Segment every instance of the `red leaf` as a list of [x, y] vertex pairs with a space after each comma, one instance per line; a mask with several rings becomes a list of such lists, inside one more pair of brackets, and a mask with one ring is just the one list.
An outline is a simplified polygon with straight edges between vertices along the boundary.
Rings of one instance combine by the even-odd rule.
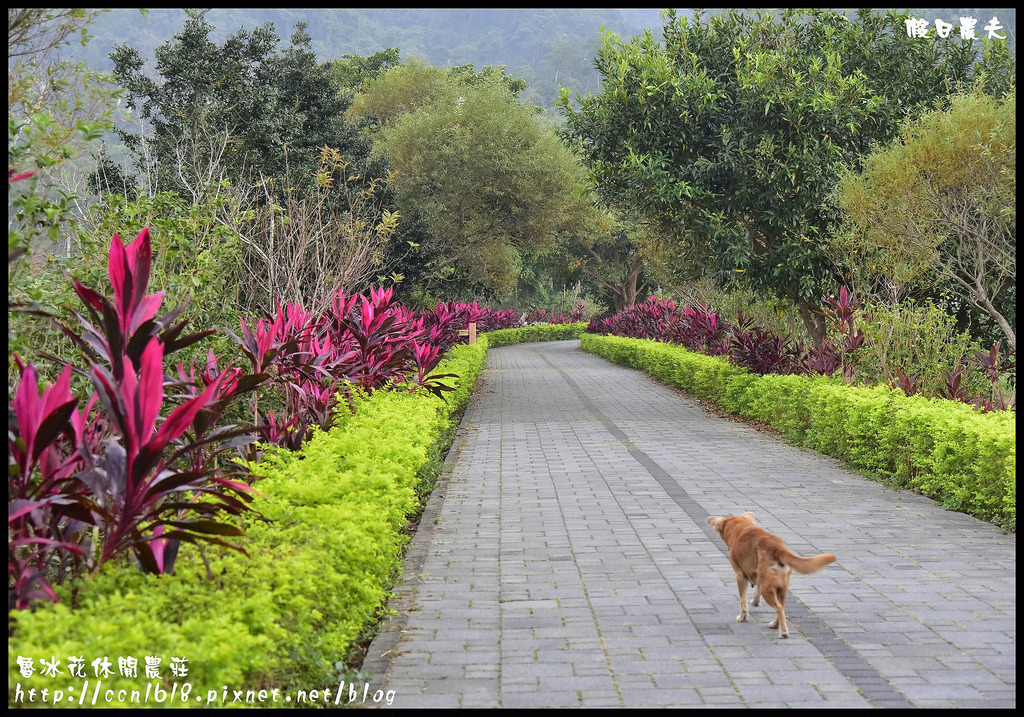
[[222, 374], [198, 396], [177, 407], [168, 417], [160, 427], [155, 436], [146, 446], [147, 450], [159, 454], [168, 443], [182, 435], [192, 423], [196, 415], [212, 400], [216, 397], [217, 391], [224, 374]]
[[156, 315], [161, 305], [164, 292], [160, 291], [155, 293], [141, 298], [133, 311], [128, 328], [128, 332], [134, 334], [142, 324], [151, 319]]
[[134, 291], [132, 272], [129, 262], [128, 254], [119, 235], [114, 233], [110, 245], [108, 263], [108, 272], [114, 294], [114, 302], [115, 310], [120, 321], [120, 325], [123, 333], [127, 333], [128, 319], [130, 312], [130, 305]]
[[132, 298], [133, 307], [140, 305], [147, 289], [150, 276], [150, 271], [152, 260], [152, 249], [149, 228], [144, 228], [128, 248], [128, 256], [132, 263], [134, 294]]
[[137, 394], [133, 400], [138, 412], [134, 422], [138, 430], [139, 445], [147, 443], [153, 435], [163, 402], [163, 345], [158, 339], [153, 338], [141, 356]]

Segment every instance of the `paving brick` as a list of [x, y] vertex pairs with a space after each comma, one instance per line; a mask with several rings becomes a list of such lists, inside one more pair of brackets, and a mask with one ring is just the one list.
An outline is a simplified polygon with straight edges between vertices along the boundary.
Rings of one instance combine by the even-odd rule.
[[[740, 422], [708, 414], [692, 399], [641, 374], [578, 351], [577, 342], [554, 342], [493, 349], [406, 560], [406, 570], [391, 605], [396, 611], [370, 647], [364, 669], [396, 694], [396, 707], [757, 707], [762, 708], [1015, 707], [1015, 537], [914, 494], [893, 491], [844, 468], [835, 460], [790, 445]], [[703, 521], [708, 514], [729, 515], [748, 511], [798, 553], [835, 552], [838, 562], [815, 575], [794, 577], [786, 608], [792, 637], [781, 641], [769, 626], [771, 608], [752, 608], [750, 622], [738, 624], [735, 580], [719, 537]]]

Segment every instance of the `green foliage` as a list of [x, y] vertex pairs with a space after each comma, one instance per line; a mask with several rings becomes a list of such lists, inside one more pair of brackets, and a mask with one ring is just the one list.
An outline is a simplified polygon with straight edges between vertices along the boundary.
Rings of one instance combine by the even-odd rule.
[[916, 490], [942, 503], [949, 509], [965, 512], [1010, 530], [1015, 530], [1015, 413], [1006, 410], [981, 414], [962, 402], [910, 396], [883, 386], [868, 388], [845, 386], [837, 379], [769, 375], [757, 376], [729, 364], [725, 359], [694, 354], [681, 347], [648, 340], [582, 334], [581, 348], [620, 364], [644, 370], [663, 381], [748, 418], [768, 423], [797, 445], [812, 448], [847, 462], [852, 467], [882, 479], [894, 487]]
[[575, 274], [588, 284], [600, 290], [607, 298], [614, 311], [618, 312], [636, 303], [649, 284], [651, 258], [657, 255], [658, 238], [650, 227], [615, 216], [611, 211], [603, 217], [598, 217], [587, 230], [572, 233], [565, 238], [564, 259]]
[[400, 54], [398, 48], [390, 48], [373, 53], [366, 57], [355, 55], [344, 55], [332, 63], [332, 70], [335, 74], [341, 87], [345, 88], [347, 92], [354, 94], [360, 89], [363, 83], [377, 76], [389, 68], [400, 64]]
[[895, 305], [879, 304], [869, 308], [857, 323], [866, 338], [864, 345], [853, 354], [857, 382], [864, 385], [889, 384], [897, 377], [897, 368], [907, 375], [916, 374], [921, 378], [920, 394], [932, 397], [943, 395], [947, 371], [963, 365], [966, 369], [963, 379], [966, 394], [971, 397], [981, 396], [989, 391], [988, 382], [980, 371], [966, 363], [972, 356], [972, 350], [980, 347], [970, 336], [956, 329], [954, 318], [932, 304], [917, 305], [911, 301]]
[[586, 323], [577, 323], [573, 324], [554, 324], [530, 326], [497, 330], [489, 332], [484, 335], [488, 342], [488, 346], [492, 348], [530, 342], [566, 340], [579, 338], [586, 328]]
[[340, 82], [347, 77], [330, 63], [320, 63], [310, 48], [311, 39], [304, 23], [297, 24], [288, 47], [278, 50], [279, 38], [270, 23], [251, 31], [240, 30], [219, 45], [212, 38], [214, 29], [203, 10], [188, 10], [184, 27], [170, 40], [156, 49], [156, 80], [144, 71], [145, 60], [137, 48], [119, 44], [112, 56], [115, 77], [128, 93], [128, 104], [146, 130], [143, 134], [120, 133], [150, 191], [174, 190], [192, 198], [203, 198], [222, 178], [265, 177], [284, 181], [289, 169], [293, 177], [311, 177], [317, 166], [320, 146], [338, 149], [351, 163], [364, 161], [370, 146], [344, 118], [349, 98]]
[[936, 295], [940, 286], [956, 303], [968, 304], [998, 326], [1011, 347], [1015, 347], [1015, 89], [999, 100], [976, 91], [951, 97], [948, 108], [933, 111], [903, 125], [899, 141], [867, 155], [862, 172], [849, 170], [840, 177], [835, 203], [844, 213], [849, 224], [831, 240], [833, 251], [861, 292], [892, 301], [924, 286]]
[[[251, 28], [270, 21], [280, 30], [300, 21], [308, 22], [312, 48], [321, 59], [344, 58], [349, 52], [369, 56], [383, 48], [401, 48], [404, 58], [419, 58], [438, 67], [471, 63], [477, 67], [505, 65], [530, 84], [522, 93], [524, 101], [553, 110], [562, 85], [585, 94], [599, 87], [600, 79], [592, 65], [602, 25], [624, 33], [638, 32], [644, 27], [659, 27], [660, 20], [658, 8], [622, 10], [598, 8], [395, 8], [383, 6], [366, 8], [213, 8], [206, 14], [211, 23], [230, 34], [240, 27]], [[148, 58], [155, 46], [179, 28], [182, 9], [154, 8], [143, 18], [136, 12], [114, 8], [96, 23], [96, 39], [87, 58], [93, 66], [102, 67], [111, 48], [130, 36]]]
[[[397, 61], [397, 50], [381, 51], [366, 59], [349, 55], [335, 62], [318, 62], [305, 23], [297, 23], [289, 45], [282, 47], [272, 25], [236, 32], [219, 43], [205, 10], [188, 10], [184, 28], [156, 50], [156, 78], [150, 76], [139, 49], [120, 44], [112, 56], [116, 78], [123, 84], [139, 124], [140, 133], [120, 133], [135, 163], [136, 181], [149, 194], [172, 191], [205, 211], [217, 210], [220, 220], [237, 235], [231, 243], [241, 247], [237, 270], [223, 275], [234, 280], [229, 307], [250, 312], [282, 300], [321, 308], [339, 288], [348, 294], [366, 290], [373, 279], [388, 272], [386, 247], [399, 222], [388, 187], [389, 173], [382, 163], [369, 158], [371, 142], [345, 114], [357, 87]], [[117, 184], [118, 171], [108, 162], [100, 162], [100, 185]]]
[[73, 61], [61, 56], [63, 48], [78, 44], [84, 47], [90, 40], [89, 27], [103, 11], [78, 9], [12, 8], [9, 13], [9, 167], [22, 171], [52, 167], [80, 154], [84, 147], [112, 127], [111, 118], [119, 93], [110, 83], [111, 77], [86, 66], [82, 61]]
[[[121, 93], [110, 83], [110, 77], [64, 56], [65, 49], [77, 44], [84, 48], [91, 38], [87, 28], [104, 11], [83, 9], [9, 8], [9, 100], [8, 153], [9, 175], [22, 176], [30, 172], [31, 176], [9, 184], [9, 257], [49, 249], [61, 239], [62, 226], [74, 227], [75, 190], [59, 181], [60, 172], [90, 144], [112, 128], [112, 113]], [[26, 348], [23, 339], [9, 327], [9, 353]], [[28, 261], [23, 258], [9, 264], [9, 285]]]
[[[248, 520], [243, 544], [249, 556], [218, 550], [207, 562], [191, 551], [179, 558], [174, 575], [146, 576], [135, 570], [107, 569], [98, 576], [64, 587], [64, 604], [43, 606], [11, 616], [9, 647], [9, 702], [17, 682], [25, 689], [53, 687], [52, 679], [37, 674], [27, 680], [18, 676], [16, 658], [80, 655], [136, 656], [187, 657], [190, 683], [203, 698], [210, 689], [314, 688], [336, 685], [337, 664], [375, 620], [400, 566], [407, 516], [417, 510], [416, 484], [435, 443], [467, 403], [487, 350], [486, 338], [472, 346], [457, 346], [437, 371], [461, 373], [459, 385], [446, 404], [429, 395], [384, 390], [356, 401], [355, 411], [328, 432], [319, 432], [297, 453], [270, 450], [254, 470], [265, 477], [255, 484], [259, 495], [254, 505], [263, 518]], [[138, 690], [139, 680], [112, 679], [106, 686]]]
[[772, 295], [760, 296], [751, 290], [740, 286], [725, 290], [708, 278], [698, 281], [684, 281], [672, 284], [671, 291], [662, 291], [657, 295], [676, 300], [677, 304], [685, 306], [696, 306], [701, 304], [711, 307], [723, 317], [733, 320], [741, 312], [752, 321], [754, 325], [765, 329], [775, 335], [808, 342], [812, 340], [802, 321], [797, 307], [792, 301]]
[[[89, 216], [68, 232], [69, 252], [65, 254], [49, 254], [29, 270], [14, 277], [8, 290], [12, 301], [36, 307], [66, 322], [71, 321], [69, 307], [78, 303], [65, 271], [87, 286], [107, 285], [107, 252], [111, 235], [135, 236], [145, 227], [151, 227], [154, 263], [152, 268], [151, 289], [164, 292], [164, 305], [177, 306], [186, 305], [183, 315], [193, 327], [236, 327], [242, 253], [239, 238], [219, 221], [220, 213], [230, 209], [227, 199], [212, 199], [202, 204], [192, 204], [173, 193], [168, 192], [150, 196], [139, 194], [134, 200], [107, 194], [105, 202], [91, 206]], [[31, 356], [41, 347], [62, 359], [71, 360], [72, 346], [66, 337], [53, 327], [49, 317], [25, 314], [11, 314], [9, 350], [18, 350], [22, 355]], [[229, 343], [222, 340], [219, 345], [206, 344], [186, 350], [182, 356], [198, 358], [205, 364], [207, 350], [211, 348], [221, 356]]]
[[353, 101], [352, 114], [381, 124], [374, 149], [387, 157], [396, 174], [395, 186], [403, 215], [420, 216], [429, 224], [430, 234], [405, 260], [416, 268], [397, 270], [406, 277], [414, 276], [426, 294], [457, 295], [468, 291], [483, 295], [512, 292], [522, 270], [524, 253], [550, 249], [553, 234], [573, 216], [572, 207], [580, 202], [571, 193], [579, 178], [578, 162], [530, 110], [516, 102], [510, 80], [500, 71], [489, 69], [473, 74], [464, 67], [446, 71], [413, 62], [391, 69], [363, 86], [363, 92]]
[[604, 199], [662, 225], [675, 240], [669, 248], [672, 260], [688, 266], [704, 266], [722, 285], [740, 283], [762, 294], [770, 292], [799, 304], [807, 327], [818, 342], [824, 337], [824, 323], [811, 312], [811, 303], [828, 286], [840, 283], [819, 245], [833, 217], [823, 201], [832, 191], [843, 163], [853, 163], [875, 143], [890, 141], [907, 111], [918, 110], [970, 78], [975, 53], [971, 42], [907, 38], [902, 15], [861, 11], [852, 19], [831, 11], [785, 9], [780, 15], [728, 13], [692, 22], [667, 11], [663, 46], [648, 33], [627, 42], [607, 33], [596, 64], [604, 79], [603, 93], [582, 100], [576, 110], [565, 93], [560, 104], [567, 115], [567, 135], [581, 144], [586, 163]]

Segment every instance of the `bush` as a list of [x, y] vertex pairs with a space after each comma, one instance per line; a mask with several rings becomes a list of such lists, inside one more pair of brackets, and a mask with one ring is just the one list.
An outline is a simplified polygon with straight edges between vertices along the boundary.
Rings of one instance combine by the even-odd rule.
[[[880, 384], [888, 385], [897, 378], [897, 369], [907, 374], [918, 374], [921, 382], [918, 392], [931, 396], [941, 396], [945, 387], [946, 370], [965, 365], [972, 354], [972, 349], [980, 348], [967, 334], [956, 331], [954, 318], [934, 306], [906, 303], [890, 306], [880, 305], [871, 307], [869, 319], [858, 323], [867, 338], [854, 359], [858, 382], [865, 385]], [[971, 397], [982, 395], [988, 391], [988, 384], [980, 371], [970, 369], [964, 375], [963, 393]]]
[[586, 327], [586, 323], [575, 323], [571, 324], [550, 324], [501, 329], [488, 332], [486, 336], [488, 340], [488, 346], [493, 348], [522, 343], [544, 341], [566, 340], [579, 338]]
[[[97, 288], [105, 286], [108, 280], [106, 241], [114, 234], [134, 236], [149, 227], [153, 250], [150, 291], [164, 291], [164, 305], [185, 307], [181, 315], [192, 326], [207, 328], [232, 325], [237, 322], [239, 277], [242, 255], [239, 237], [217, 222], [217, 214], [226, 206], [223, 200], [194, 206], [172, 193], [162, 193], [152, 197], [141, 195], [133, 199], [108, 195], [104, 201], [91, 207], [88, 219], [79, 223], [78, 229], [67, 238], [67, 251], [50, 254], [37, 253], [27, 271], [14, 276], [9, 289], [10, 300], [43, 309], [67, 323], [72, 319], [68, 306], [76, 302], [73, 288], [62, 272], [67, 271], [86, 286]], [[20, 313], [10, 314], [11, 330], [16, 342], [15, 348], [24, 356], [40, 345], [63, 360], [74, 361], [74, 345], [52, 326], [49, 317]], [[179, 355], [185, 364], [204, 361], [210, 344], [187, 348]], [[228, 348], [228, 342], [224, 341], [214, 349], [219, 356]]]
[[[460, 373], [459, 385], [444, 401], [424, 393], [381, 391], [355, 399], [356, 410], [328, 432], [316, 431], [300, 452], [270, 450], [255, 470], [266, 477], [256, 484], [259, 494], [253, 505], [263, 518], [249, 518], [242, 544], [249, 556], [218, 549], [201, 557], [192, 552], [180, 556], [174, 575], [154, 576], [112, 565], [96, 576], [60, 588], [64, 604], [40, 604], [34, 609], [9, 613], [9, 703], [13, 705], [15, 688], [54, 688], [54, 680], [38, 673], [26, 679], [18, 674], [17, 658], [87, 657], [87, 662], [104, 654], [116, 663], [116, 656], [160, 656], [165, 668], [171, 657], [186, 657], [189, 670], [186, 681], [205, 699], [207, 690], [336, 686], [343, 661], [354, 642], [375, 623], [401, 562], [408, 514], [417, 511], [416, 484], [434, 446], [468, 401], [488, 347], [486, 339], [472, 346], [454, 347], [451, 358], [438, 369]], [[112, 678], [103, 687], [139, 689], [140, 680]], [[165, 690], [175, 681], [162, 669]]]
[[581, 337], [581, 348], [620, 364], [644, 370], [660, 379], [743, 416], [768, 423], [781, 432], [790, 442], [826, 453], [893, 486], [918, 491], [951, 509], [965, 512], [1009, 530], [1015, 530], [1015, 413], [1006, 411], [979, 413], [963, 402], [904, 395], [901, 391], [882, 386], [871, 388], [843, 385], [839, 379], [786, 375], [753, 375], [721, 358], [693, 354], [682, 347], [644, 340], [586, 334]]
[[837, 296], [824, 296], [826, 307], [820, 312], [829, 326], [829, 336], [813, 347], [761, 327], [750, 315], [739, 311], [735, 323], [724, 319], [722, 314], [702, 303], [687, 308], [655, 295], [610, 317], [590, 321], [587, 333], [663, 341], [711, 356], [728, 355], [730, 363], [756, 374], [796, 374], [810, 376], [841, 376], [849, 383], [898, 387], [908, 395], [921, 394], [973, 403], [983, 411], [1015, 409], [1015, 365], [1011, 355], [1001, 355], [999, 343], [986, 352], [979, 350], [967, 334], [955, 332], [952, 318], [933, 306], [902, 305], [863, 312], [854, 295], [844, 285]]

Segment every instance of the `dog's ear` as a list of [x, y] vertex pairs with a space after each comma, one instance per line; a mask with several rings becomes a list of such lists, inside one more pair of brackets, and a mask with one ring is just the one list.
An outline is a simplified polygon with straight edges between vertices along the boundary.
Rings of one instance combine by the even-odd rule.
[[755, 516], [753, 512], [747, 512], [741, 515], [741, 517], [745, 518], [751, 521], [751, 522], [755, 522], [754, 521]]
[[713, 527], [716, 531], [721, 532], [723, 523], [724, 523], [725, 519], [721, 517], [717, 516], [711, 516], [706, 519], [707, 524]]

